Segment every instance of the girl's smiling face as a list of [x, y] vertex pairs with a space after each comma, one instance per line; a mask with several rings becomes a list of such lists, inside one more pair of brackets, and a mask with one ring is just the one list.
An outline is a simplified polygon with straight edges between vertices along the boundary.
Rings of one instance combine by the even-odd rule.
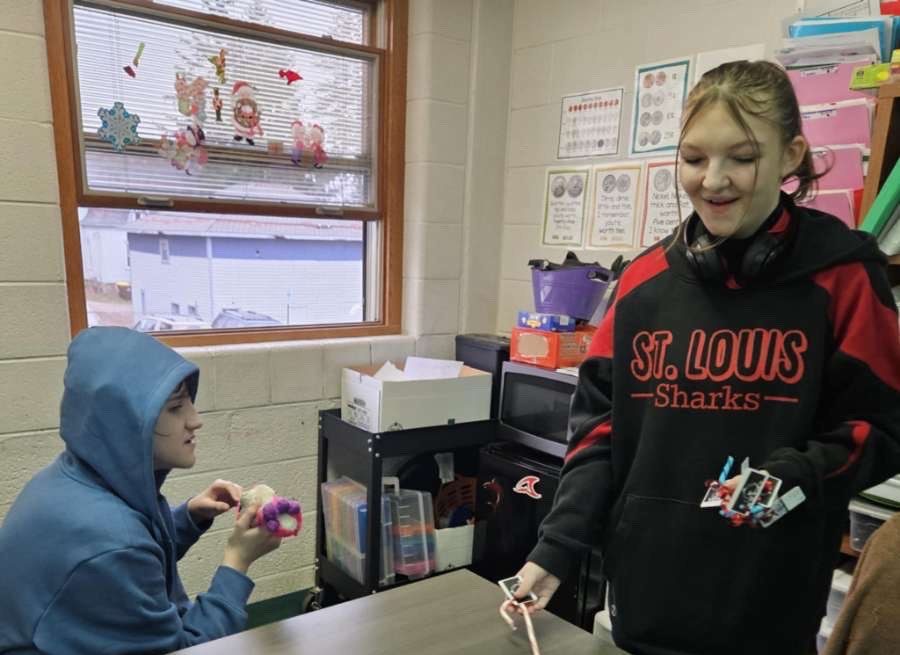
[[806, 152], [806, 141], [799, 135], [785, 145], [778, 127], [769, 121], [747, 114], [741, 116], [752, 134], [748, 134], [736, 120], [723, 102], [715, 102], [697, 111], [682, 136], [679, 154], [679, 178], [708, 233], [714, 236], [744, 238], [752, 235], [777, 206], [783, 179], [796, 169]]

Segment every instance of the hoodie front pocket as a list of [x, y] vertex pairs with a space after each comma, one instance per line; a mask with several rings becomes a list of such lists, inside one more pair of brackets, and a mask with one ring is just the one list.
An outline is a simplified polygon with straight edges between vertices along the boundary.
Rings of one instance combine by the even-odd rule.
[[609, 572], [613, 583], [616, 632], [628, 642], [693, 652], [713, 652], [733, 646], [735, 637], [778, 616], [778, 622], [791, 621], [801, 624], [803, 589], [808, 588], [816, 560], [810, 553], [811, 534], [801, 517], [788, 517], [770, 529], [731, 526], [717, 511], [682, 501], [629, 495], [610, 550], [616, 558]]

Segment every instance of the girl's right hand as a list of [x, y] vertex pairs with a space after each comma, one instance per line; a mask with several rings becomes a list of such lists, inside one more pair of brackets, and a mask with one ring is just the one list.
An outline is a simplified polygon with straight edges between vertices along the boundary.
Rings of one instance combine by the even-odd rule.
[[243, 509], [238, 517], [226, 544], [223, 564], [241, 572], [246, 573], [252, 563], [264, 555], [278, 548], [282, 539], [273, 535], [261, 527], [253, 527], [253, 522], [259, 508], [254, 505]]
[[524, 599], [528, 593], [533, 591], [538, 597], [537, 601], [518, 606], [527, 608], [529, 612], [533, 613], [545, 608], [560, 585], [560, 579], [533, 562], [526, 562], [517, 575], [521, 577], [521, 582], [515, 593], [516, 599]]

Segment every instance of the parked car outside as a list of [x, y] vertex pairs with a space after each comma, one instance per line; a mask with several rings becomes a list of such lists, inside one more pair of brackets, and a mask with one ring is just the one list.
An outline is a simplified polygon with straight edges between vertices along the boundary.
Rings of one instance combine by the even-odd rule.
[[256, 327], [279, 326], [283, 324], [281, 322], [268, 315], [249, 310], [242, 310], [238, 308], [224, 308], [215, 318], [212, 323], [213, 329], [241, 328]]
[[210, 329], [210, 324], [197, 316], [189, 315], [154, 314], [145, 316], [134, 325], [133, 329], [142, 332], [174, 331], [183, 330], [191, 330]]

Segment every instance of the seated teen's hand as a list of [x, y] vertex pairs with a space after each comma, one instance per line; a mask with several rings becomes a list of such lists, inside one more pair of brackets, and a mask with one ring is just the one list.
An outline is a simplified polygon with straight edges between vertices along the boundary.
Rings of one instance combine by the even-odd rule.
[[238, 505], [242, 491], [241, 485], [225, 480], [218, 479], [202, 492], [188, 501], [188, 510], [193, 521], [198, 525], [213, 519], [221, 514]]
[[246, 573], [252, 563], [264, 555], [276, 549], [280, 546], [282, 539], [272, 534], [263, 527], [254, 527], [254, 520], [259, 508], [257, 504], [242, 509], [226, 544], [223, 564], [241, 572]]

